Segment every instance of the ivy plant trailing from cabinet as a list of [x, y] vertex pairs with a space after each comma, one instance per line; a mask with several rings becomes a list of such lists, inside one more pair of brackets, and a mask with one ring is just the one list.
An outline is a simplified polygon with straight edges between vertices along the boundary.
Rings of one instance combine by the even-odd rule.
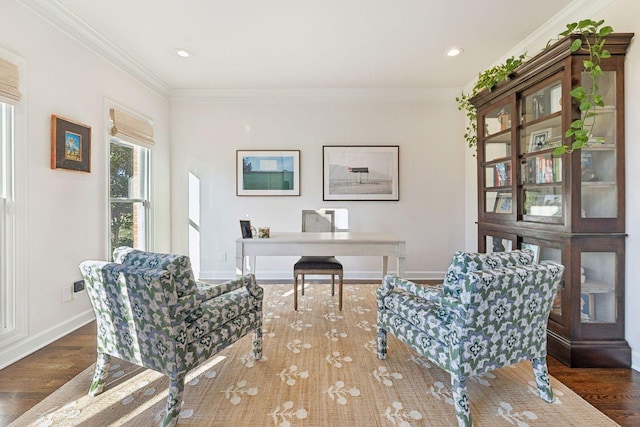
[[[573, 138], [572, 146], [562, 145], [553, 150], [555, 155], [560, 155], [581, 148], [590, 143], [590, 135], [597, 115], [596, 108], [604, 106], [603, 98], [598, 92], [597, 78], [603, 74], [600, 64], [601, 59], [610, 58], [610, 52], [604, 48], [607, 35], [613, 33], [613, 27], [604, 25], [604, 20], [596, 21], [588, 19], [566, 25], [567, 29], [558, 35], [564, 37], [574, 34], [580, 34], [581, 38], [575, 40], [571, 46], [571, 53], [582, 49], [590, 58], [583, 61], [584, 70], [592, 81], [589, 89], [582, 86], [575, 87], [570, 94], [578, 102], [582, 117], [572, 122], [564, 136], [568, 138]], [[477, 146], [477, 114], [475, 108], [470, 101], [475, 95], [484, 90], [492, 91], [497, 84], [508, 79], [517, 68], [524, 63], [527, 57], [525, 53], [516, 58], [512, 56], [503, 64], [497, 65], [480, 73], [470, 93], [466, 95], [463, 91], [461, 96], [456, 98], [459, 110], [465, 111], [467, 122], [464, 137], [471, 149]], [[548, 41], [547, 47], [552, 43]]]

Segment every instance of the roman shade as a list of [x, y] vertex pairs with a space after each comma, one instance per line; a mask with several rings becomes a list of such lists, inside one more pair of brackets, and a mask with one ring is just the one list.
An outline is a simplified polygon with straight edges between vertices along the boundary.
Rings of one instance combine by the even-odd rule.
[[17, 65], [0, 58], [0, 98], [8, 99], [10, 101], [20, 101], [21, 97], [21, 93], [19, 89], [19, 73]]
[[110, 109], [111, 127], [111, 135], [126, 140], [134, 140], [138, 142], [142, 142], [148, 144], [154, 144], [153, 131], [153, 126], [146, 120], [135, 117], [114, 108]]

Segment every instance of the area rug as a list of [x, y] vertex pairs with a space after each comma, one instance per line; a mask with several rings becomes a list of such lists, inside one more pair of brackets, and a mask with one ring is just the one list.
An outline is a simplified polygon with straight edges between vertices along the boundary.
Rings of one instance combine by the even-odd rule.
[[[450, 376], [389, 335], [387, 360], [379, 360], [376, 354], [376, 323], [375, 285], [345, 285], [344, 311], [338, 311], [337, 296], [330, 296], [330, 285], [308, 285], [297, 312], [293, 311], [292, 285], [265, 285], [263, 358], [257, 362], [251, 356], [251, 336], [246, 337], [203, 364], [188, 377], [179, 425], [210, 426], [457, 426], [451, 395]], [[163, 414], [168, 382], [165, 376], [115, 360], [111, 367], [110, 380], [103, 394], [97, 397], [87, 396], [93, 368], [89, 368], [15, 421], [11, 426], [157, 426]], [[547, 404], [538, 397], [530, 363], [523, 363], [473, 378], [468, 382], [471, 411], [476, 426], [612, 426], [616, 424], [552, 377], [555, 401]]]

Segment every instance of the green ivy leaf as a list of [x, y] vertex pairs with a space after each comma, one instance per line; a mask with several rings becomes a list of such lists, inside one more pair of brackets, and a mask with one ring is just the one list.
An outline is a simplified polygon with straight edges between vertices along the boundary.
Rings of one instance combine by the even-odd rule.
[[[605, 37], [610, 34], [614, 31], [612, 27], [610, 26], [605, 26], [601, 28], [598, 33], [598, 36], [603, 37]], [[605, 22], [604, 21], [603, 19], [601, 22], [600, 20], [600, 25]]]
[[581, 102], [579, 107], [580, 111], [587, 111], [592, 108], [592, 103], [588, 101], [585, 101]]
[[586, 95], [586, 91], [584, 87], [580, 86], [575, 88], [570, 92], [570, 95], [574, 98], [578, 100], [582, 100], [585, 96]]
[[581, 39], [577, 39], [573, 41], [571, 45], [571, 52], [575, 52], [579, 50], [581, 48], [582, 44], [582, 40]]

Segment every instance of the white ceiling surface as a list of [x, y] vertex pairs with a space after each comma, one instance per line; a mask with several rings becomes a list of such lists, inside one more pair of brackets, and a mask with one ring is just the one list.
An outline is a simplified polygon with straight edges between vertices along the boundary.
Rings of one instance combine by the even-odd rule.
[[[462, 87], [568, 5], [570, 0], [237, 0], [57, 0], [57, 7], [66, 9], [132, 58], [142, 68], [174, 90], [191, 89], [403, 88], [447, 88]], [[453, 46], [464, 47], [464, 54], [454, 58], [447, 57], [444, 51]], [[182, 60], [174, 53], [177, 48], [188, 49], [194, 56]]]

